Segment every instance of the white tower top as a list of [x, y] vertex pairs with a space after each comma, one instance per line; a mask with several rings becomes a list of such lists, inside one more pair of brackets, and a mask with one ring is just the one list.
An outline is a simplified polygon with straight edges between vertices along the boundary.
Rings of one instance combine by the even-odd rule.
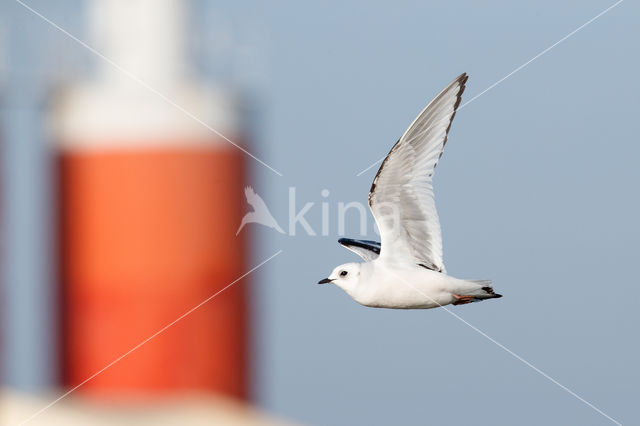
[[[146, 83], [159, 89], [166, 88], [166, 84], [173, 84], [182, 77], [187, 67], [186, 62], [185, 24], [186, 20], [184, 1], [178, 0], [93, 0], [90, 11], [90, 19], [91, 31], [96, 49], [108, 58]], [[131, 79], [111, 64], [103, 62], [101, 68], [105, 78], [121, 82]]]
[[233, 140], [239, 136], [237, 105], [224, 93], [190, 80], [185, 38], [186, 28], [185, 0], [93, 0], [90, 4], [89, 24], [93, 38], [91, 44], [103, 57], [95, 58], [99, 69], [97, 79], [89, 83], [76, 85], [64, 93], [53, 112], [53, 124], [60, 147], [72, 149], [97, 149], [153, 147], [160, 145], [216, 145], [233, 147], [210, 130], [207, 125]]

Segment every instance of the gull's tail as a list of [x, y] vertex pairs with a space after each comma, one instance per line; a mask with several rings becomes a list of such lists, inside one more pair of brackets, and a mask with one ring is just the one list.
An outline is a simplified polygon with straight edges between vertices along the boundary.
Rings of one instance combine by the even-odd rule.
[[503, 296], [494, 292], [491, 280], [467, 280], [464, 282], [468, 284], [468, 286], [462, 294], [453, 294], [456, 300], [452, 303], [455, 305], [464, 304], [481, 301], [486, 299], [499, 298]]

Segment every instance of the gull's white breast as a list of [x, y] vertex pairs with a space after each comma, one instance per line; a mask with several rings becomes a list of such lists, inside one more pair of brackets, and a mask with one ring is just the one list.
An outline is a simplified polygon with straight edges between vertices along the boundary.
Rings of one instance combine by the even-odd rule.
[[388, 265], [377, 260], [363, 264], [365, 270], [361, 277], [361, 282], [351, 296], [358, 302], [366, 306], [402, 309], [421, 309], [434, 308], [452, 303], [454, 299], [452, 293], [465, 281], [416, 265], [407, 264], [401, 265]]

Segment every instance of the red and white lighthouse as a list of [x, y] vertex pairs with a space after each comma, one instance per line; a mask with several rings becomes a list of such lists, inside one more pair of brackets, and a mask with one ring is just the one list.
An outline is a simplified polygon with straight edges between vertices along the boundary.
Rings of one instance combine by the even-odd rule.
[[[54, 120], [59, 148], [60, 236], [61, 248], [60, 273], [62, 285], [64, 378], [67, 386], [79, 384], [239, 277], [244, 273], [247, 248], [242, 234], [234, 235], [244, 211], [245, 155], [197, 120], [201, 120], [235, 142], [242, 140], [242, 127], [233, 98], [214, 88], [190, 80], [184, 44], [186, 32], [184, 2], [177, 0], [95, 0], [91, 5], [91, 23], [96, 50], [103, 54], [96, 80], [69, 89], [55, 105]], [[100, 395], [123, 391], [149, 393], [196, 388], [243, 398], [247, 395], [247, 285], [238, 282], [83, 385], [82, 390]]]

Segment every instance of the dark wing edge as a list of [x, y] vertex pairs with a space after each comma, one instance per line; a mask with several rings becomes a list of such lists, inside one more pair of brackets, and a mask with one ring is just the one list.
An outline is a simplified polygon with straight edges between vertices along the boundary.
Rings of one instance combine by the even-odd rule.
[[363, 260], [368, 261], [373, 260], [379, 256], [381, 249], [381, 243], [376, 241], [368, 240], [362, 240], [346, 238], [340, 238], [338, 241], [342, 246], [359, 255]]
[[453, 108], [454, 110], [449, 121], [439, 158], [434, 166], [434, 170], [439, 160], [442, 156], [448, 139], [448, 134], [450, 130], [457, 111], [462, 99], [462, 95], [466, 87], [466, 83], [468, 79], [466, 72], [464, 72], [455, 79], [425, 107], [407, 129], [400, 139], [394, 144], [383, 161], [374, 178], [371, 185], [368, 199], [370, 207], [372, 202], [372, 196], [375, 190], [377, 181], [381, 172], [384, 168], [388, 157], [397, 149], [404, 136], [422, 116], [424, 112], [428, 110], [431, 105], [438, 101], [441, 97], [451, 85], [457, 82], [460, 84], [460, 88], [457, 94], [457, 98]]

